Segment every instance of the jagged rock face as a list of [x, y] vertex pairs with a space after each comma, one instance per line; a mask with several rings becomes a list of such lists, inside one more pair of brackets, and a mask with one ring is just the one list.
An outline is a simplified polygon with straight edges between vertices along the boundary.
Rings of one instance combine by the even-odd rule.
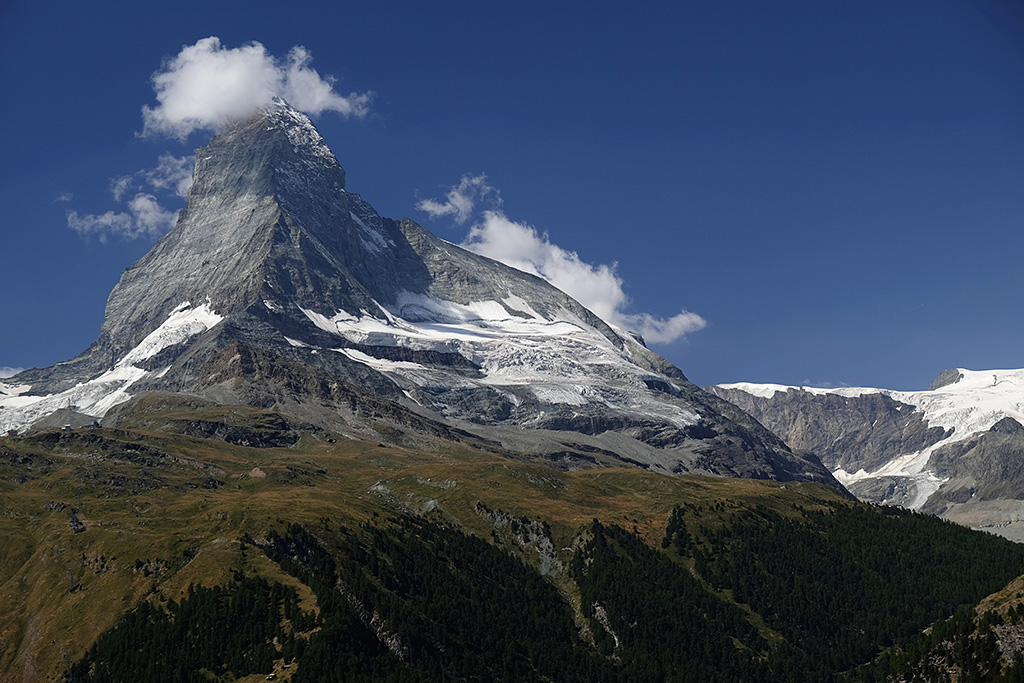
[[305, 423], [353, 433], [370, 433], [377, 422], [418, 434], [546, 457], [567, 467], [625, 463], [668, 472], [696, 472], [764, 478], [812, 480], [838, 485], [814, 456], [794, 455], [784, 443], [741, 410], [691, 384], [679, 370], [624, 331], [617, 330], [549, 283], [445, 242], [412, 221], [383, 219], [366, 201], [346, 189], [346, 174], [308, 119], [279, 100], [257, 116], [231, 126], [198, 151], [194, 181], [176, 228], [124, 274], [109, 299], [100, 339], [80, 357], [50, 369], [25, 373], [0, 387], [0, 428], [28, 424], [62, 407], [98, 417], [144, 391], [169, 392], [278, 410]]
[[928, 464], [937, 474], [947, 480], [943, 487], [931, 497], [922, 510], [940, 515], [958, 504], [1006, 499], [1018, 499], [1024, 490], [1024, 426], [1008, 416], [999, 421], [989, 430], [939, 448], [932, 453]]
[[[389, 270], [387, 226], [357, 197], [345, 192], [345, 173], [306, 118], [279, 103], [263, 115], [231, 128], [196, 152], [196, 168], [187, 206], [180, 215], [177, 228], [162, 239], [147, 255], [125, 272], [109, 298], [101, 341], [108, 342], [116, 357], [139, 342], [184, 301], [197, 305], [207, 302], [220, 316], [239, 312], [260, 301], [290, 301], [320, 308], [367, 305], [369, 298], [352, 272], [378, 272], [384, 280]], [[372, 227], [362, 228], [353, 216], [371, 216]], [[372, 240], [372, 250], [362, 246]]]
[[1024, 425], [1024, 370], [975, 371], [955, 369], [942, 372], [927, 391], [903, 392], [882, 389], [850, 388], [830, 390], [747, 384], [738, 384], [710, 388], [714, 393], [736, 403], [782, 437], [793, 449], [812, 449], [854, 495], [863, 500], [911, 507], [1024, 541]]
[[751, 394], [739, 389], [710, 386], [710, 391], [742, 408], [780, 437], [793, 449], [814, 452], [830, 470], [842, 469], [853, 473], [861, 469], [872, 471], [901, 455], [922, 450], [949, 436], [951, 432], [940, 427], [929, 427], [921, 412], [916, 411], [914, 406], [898, 402], [883, 394], [867, 394], [849, 397], [831, 394], [818, 395], [794, 387], [769, 397]]

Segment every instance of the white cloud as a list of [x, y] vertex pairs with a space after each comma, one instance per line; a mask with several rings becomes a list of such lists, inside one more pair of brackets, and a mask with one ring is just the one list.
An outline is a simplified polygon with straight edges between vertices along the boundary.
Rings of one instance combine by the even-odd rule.
[[134, 236], [133, 222], [130, 215], [120, 212], [108, 211], [102, 214], [80, 214], [76, 211], [67, 211], [67, 217], [68, 227], [83, 237], [96, 236], [104, 243], [109, 235]]
[[111, 210], [101, 214], [80, 214], [76, 211], [66, 211], [68, 226], [82, 237], [96, 236], [102, 243], [111, 237], [129, 239], [158, 237], [172, 229], [176, 223], [178, 211], [165, 209], [157, 198], [150, 190], [173, 194], [177, 197], [185, 198], [193, 179], [194, 161], [190, 156], [177, 157], [167, 154], [159, 156], [157, 167], [141, 170], [129, 175], [112, 178], [110, 182], [110, 192], [116, 202], [123, 202], [127, 196], [132, 196], [126, 203], [127, 211], [116, 212]]
[[312, 56], [306, 48], [296, 45], [289, 52], [286, 63], [287, 69], [282, 80], [281, 96], [295, 108], [313, 115], [318, 115], [325, 111], [333, 111], [346, 116], [362, 117], [368, 114], [372, 93], [351, 93], [347, 96], [342, 96], [332, 90], [337, 79], [331, 76], [321, 77], [316, 70], [309, 68]]
[[141, 172], [151, 187], [160, 190], [173, 190], [177, 197], [186, 198], [192, 183], [195, 164], [194, 159], [188, 156], [176, 157], [170, 154], [162, 154], [158, 160], [158, 167]]
[[120, 202], [132, 187], [136, 177], [140, 172], [132, 175], [116, 177], [111, 179], [110, 184], [110, 190], [112, 195], [116, 201]]
[[421, 200], [416, 204], [416, 208], [427, 213], [433, 219], [448, 215], [453, 216], [456, 224], [462, 225], [472, 216], [476, 203], [486, 197], [490, 198], [494, 206], [500, 206], [501, 202], [500, 196], [497, 190], [486, 183], [486, 176], [482, 174], [474, 176], [466, 174], [461, 177], [459, 185], [450, 188], [443, 202], [432, 199]]
[[143, 191], [146, 186], [152, 190], [171, 192], [177, 197], [186, 198], [193, 179], [194, 158], [190, 156], [176, 157], [170, 154], [161, 154], [156, 167], [141, 170], [129, 175], [112, 178], [110, 182], [110, 190], [114, 199], [119, 202], [131, 193]]
[[472, 226], [462, 246], [480, 254], [541, 277], [572, 296], [603, 319], [613, 323], [618, 311], [626, 302], [622, 281], [617, 274], [615, 265], [593, 265], [583, 262], [576, 252], [568, 251], [550, 242], [546, 234], [539, 234], [534, 227], [509, 220], [502, 211], [489, 210], [484, 212], [481, 221]]
[[617, 324], [628, 329], [639, 333], [647, 343], [662, 344], [670, 343], [705, 327], [707, 323], [699, 314], [684, 311], [669, 318], [658, 318], [646, 313], [636, 314], [626, 314], [620, 313]]
[[54, 200], [56, 202], [67, 202], [72, 200], [74, 195], [70, 192], [62, 192], [57, 195]]
[[500, 196], [497, 190], [487, 185], [485, 176], [465, 175], [458, 186], [451, 188], [443, 201], [428, 199], [419, 201], [416, 206], [434, 218], [451, 215], [457, 224], [463, 224], [472, 217], [476, 204], [482, 197], [493, 197], [496, 203], [495, 208], [484, 210], [479, 221], [473, 224], [462, 246], [473, 251], [518, 269], [541, 277], [568, 294], [609, 323], [641, 334], [647, 342], [659, 344], [669, 343], [704, 327], [707, 323], [701, 316], [684, 310], [669, 318], [659, 318], [647, 313], [628, 313], [630, 302], [623, 288], [623, 281], [617, 272], [617, 264], [590, 264], [583, 261], [576, 252], [567, 250], [551, 242], [548, 235], [540, 233], [532, 226], [510, 220], [500, 209]]
[[210, 37], [183, 47], [177, 56], [166, 61], [151, 78], [158, 103], [155, 107], [143, 106], [144, 135], [166, 135], [183, 139], [196, 130], [215, 130], [228, 120], [244, 116], [265, 105], [277, 94], [296, 108], [312, 115], [334, 111], [346, 116], [365, 116], [373, 93], [353, 93], [343, 96], [334, 91], [335, 78], [322, 76], [309, 66], [312, 58], [308, 50], [300, 46], [293, 47], [283, 62], [269, 54], [263, 45], [255, 41], [238, 48], [224, 48], [217, 37]]
[[140, 234], [150, 236], [159, 236], [167, 232], [175, 226], [179, 211], [165, 210], [151, 193], [138, 193], [128, 204], [129, 210], [135, 221], [136, 228]]
[[17, 367], [2, 366], [0, 369], [0, 379], [7, 378], [11, 377], [25, 370], [25, 368]]
[[106, 242], [109, 237], [114, 236], [129, 239], [144, 237], [158, 237], [173, 228], [179, 212], [164, 209], [152, 194], [139, 192], [127, 204], [128, 212], [108, 211], [100, 215], [80, 214], [75, 211], [67, 211], [68, 226], [83, 237], [95, 236], [102, 242]]

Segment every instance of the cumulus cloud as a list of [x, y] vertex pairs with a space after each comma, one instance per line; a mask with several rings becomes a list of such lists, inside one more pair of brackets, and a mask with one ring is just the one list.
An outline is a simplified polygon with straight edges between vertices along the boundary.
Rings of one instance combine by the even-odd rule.
[[372, 97], [371, 92], [342, 95], [334, 91], [335, 78], [322, 76], [310, 66], [312, 55], [302, 46], [293, 47], [282, 61], [269, 54], [263, 45], [255, 41], [238, 48], [224, 48], [218, 37], [208, 37], [183, 48], [174, 58], [167, 60], [152, 78], [158, 105], [143, 107], [144, 135], [168, 135], [182, 140], [195, 130], [215, 130], [228, 120], [244, 116], [269, 103], [273, 96], [281, 96], [294, 107], [311, 115], [332, 111], [348, 116], [365, 117]]
[[633, 314], [619, 313], [618, 325], [639, 333], [648, 343], [661, 344], [667, 344], [705, 327], [707, 323], [700, 315], [684, 310], [669, 318], [658, 318], [647, 313]]
[[17, 367], [2, 366], [0, 369], [0, 379], [7, 378], [11, 377], [25, 370], [25, 368]]
[[[529, 225], [511, 220], [496, 206], [481, 212], [481, 218], [472, 225], [462, 246], [473, 251], [544, 279], [574, 298], [605, 321], [640, 334], [647, 342], [659, 344], [669, 343], [704, 327], [707, 322], [698, 315], [684, 310], [669, 318], [660, 318], [647, 313], [629, 313], [630, 302], [624, 290], [624, 282], [617, 272], [617, 264], [590, 264], [583, 261], [575, 251], [567, 250], [551, 242], [548, 235]], [[464, 176], [459, 185], [450, 189], [444, 201], [422, 200], [416, 206], [433, 217], [452, 216], [459, 225], [468, 221], [479, 198], [490, 197], [500, 204], [498, 191], [486, 185], [486, 177], [481, 176]]]
[[433, 219], [445, 216], [453, 216], [456, 224], [461, 225], [471, 218], [476, 204], [484, 198], [489, 198], [495, 206], [500, 206], [501, 202], [500, 195], [496, 189], [487, 184], [485, 174], [474, 175], [464, 174], [461, 179], [459, 184], [450, 188], [443, 201], [432, 199], [424, 199], [417, 202], [416, 208], [425, 212]]

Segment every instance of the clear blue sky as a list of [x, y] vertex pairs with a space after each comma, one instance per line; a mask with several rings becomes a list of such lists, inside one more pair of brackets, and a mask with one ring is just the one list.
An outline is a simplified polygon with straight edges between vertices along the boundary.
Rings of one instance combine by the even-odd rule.
[[590, 264], [616, 263], [634, 310], [668, 318], [684, 308], [705, 318], [706, 328], [656, 348], [699, 384], [745, 381], [923, 388], [944, 367], [1023, 367], [1024, 359], [1024, 5], [1017, 0], [963, 0], [615, 3], [334, 2], [295, 6], [279, 2], [5, 3], [0, 8], [0, 124], [5, 139], [0, 158], [0, 273], [0, 367], [45, 366], [74, 356], [96, 339], [107, 295], [123, 270], [152, 246], [154, 238], [86, 240], [68, 228], [67, 211], [91, 214], [125, 210], [110, 194], [111, 179], [155, 166], [159, 154], [185, 155], [209, 137], [141, 138], [143, 106], [157, 103], [149, 77], [184, 46], [214, 35], [229, 49], [258, 40], [276, 57], [301, 44], [312, 53], [312, 68], [338, 78], [338, 93], [374, 91], [369, 115], [359, 120], [326, 112], [315, 121], [348, 173], [348, 188], [365, 196], [385, 217], [414, 217], [448, 240], [462, 242], [468, 227], [444, 218], [432, 221], [415, 207], [418, 199], [441, 196], [465, 174], [481, 174], [501, 193], [507, 218], [534, 226]]

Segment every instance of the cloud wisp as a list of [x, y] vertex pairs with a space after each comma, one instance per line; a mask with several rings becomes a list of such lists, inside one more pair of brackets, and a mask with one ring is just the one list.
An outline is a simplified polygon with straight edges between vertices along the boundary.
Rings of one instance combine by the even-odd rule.
[[704, 327], [707, 322], [700, 316], [685, 310], [669, 318], [660, 318], [647, 313], [629, 313], [630, 301], [624, 290], [624, 282], [617, 272], [617, 264], [590, 264], [583, 261], [575, 251], [567, 250], [551, 242], [548, 235], [529, 225], [510, 220], [501, 209], [500, 192], [486, 184], [486, 176], [464, 175], [458, 185], [450, 188], [443, 201], [430, 199], [418, 201], [417, 207], [433, 218], [451, 216], [459, 226], [469, 221], [481, 201], [490, 201], [490, 207], [482, 211], [478, 220], [474, 222], [461, 246], [515, 268], [541, 277], [568, 294], [609, 323], [639, 333], [648, 343], [667, 344]]
[[67, 216], [68, 226], [83, 237], [96, 237], [102, 242], [106, 242], [112, 236], [134, 239], [142, 237], [158, 237], [173, 228], [177, 219], [178, 212], [164, 209], [154, 195], [140, 192], [127, 202], [127, 212], [108, 211], [102, 214], [80, 214], [76, 211], [68, 211]]
[[108, 211], [102, 214], [81, 214], [70, 209], [67, 214], [68, 227], [84, 238], [95, 237], [104, 243], [111, 237], [130, 239], [159, 237], [174, 227], [179, 211], [166, 209], [154, 193], [172, 194], [179, 198], [185, 198], [192, 182], [194, 163], [189, 156], [178, 157], [168, 154], [160, 155], [156, 167], [139, 171], [133, 174], [111, 179], [110, 190], [115, 201], [126, 204], [126, 211]]
[[193, 179], [194, 159], [189, 156], [176, 157], [170, 154], [161, 154], [156, 167], [141, 170], [129, 175], [112, 178], [110, 185], [111, 193], [116, 201], [122, 201], [127, 194], [141, 191], [145, 185], [153, 190], [172, 193], [177, 197], [186, 198]]
[[193, 157], [189, 156], [176, 157], [170, 154], [163, 154], [159, 157], [157, 166], [140, 172], [151, 187], [157, 190], [173, 191], [177, 197], [186, 198], [192, 183], [195, 163]]
[[5, 379], [14, 376], [25, 370], [25, 368], [18, 367], [0, 366], [0, 379]]
[[143, 136], [165, 135], [182, 140], [196, 130], [216, 130], [227, 121], [244, 116], [269, 103], [276, 94], [297, 109], [314, 116], [330, 110], [345, 116], [363, 117], [368, 113], [372, 92], [340, 94], [334, 90], [335, 77], [321, 75], [310, 66], [312, 54], [302, 46], [294, 46], [283, 60], [274, 58], [261, 43], [254, 41], [238, 48], [225, 48], [217, 37], [212, 36], [186, 46], [174, 57], [165, 61], [152, 79], [158, 105], [143, 107]]
[[432, 199], [423, 199], [417, 202], [416, 208], [427, 213], [432, 220], [445, 216], [452, 216], [457, 225], [463, 225], [472, 217], [474, 209], [477, 203], [484, 200], [488, 200], [494, 208], [501, 205], [500, 193], [494, 188], [487, 184], [485, 174], [474, 175], [464, 174], [461, 179], [459, 184], [450, 188], [443, 201]]

